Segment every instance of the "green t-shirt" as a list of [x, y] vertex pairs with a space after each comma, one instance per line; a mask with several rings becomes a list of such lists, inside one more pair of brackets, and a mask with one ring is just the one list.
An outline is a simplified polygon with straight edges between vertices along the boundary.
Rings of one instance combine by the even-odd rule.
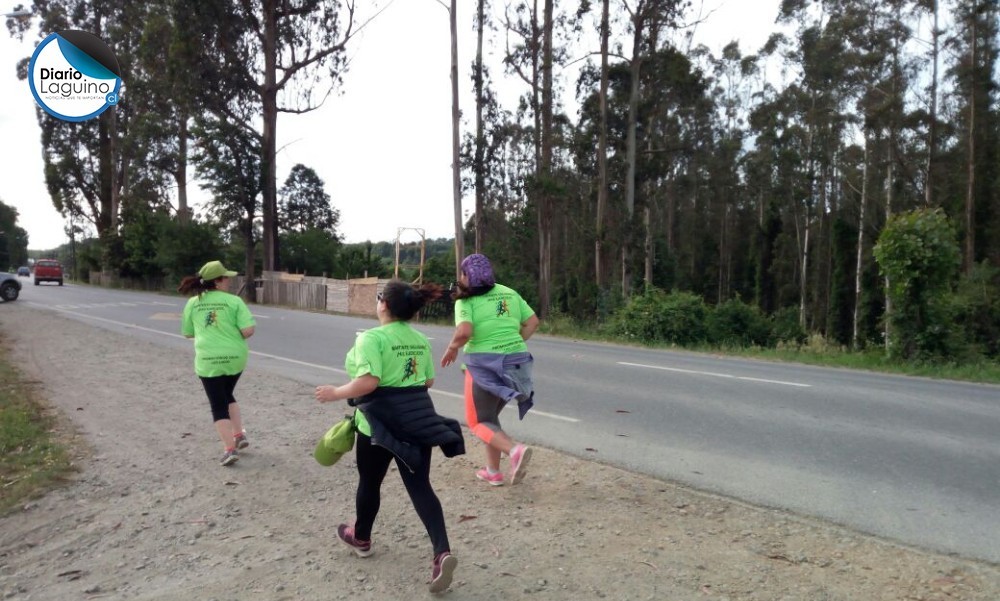
[[473, 327], [472, 336], [464, 348], [465, 353], [489, 353], [510, 354], [527, 351], [527, 346], [519, 333], [521, 325], [535, 313], [517, 292], [505, 286], [497, 284], [487, 293], [477, 296], [457, 300], [455, 304], [455, 323], [470, 322]]
[[194, 336], [195, 358], [194, 364], [196, 375], [203, 377], [210, 377], [239, 374], [244, 370], [248, 355], [248, 346], [240, 331], [256, 324], [247, 306], [240, 297], [223, 291], [213, 290], [190, 298], [185, 306], [182, 317], [181, 331], [184, 336]]
[[[426, 336], [411, 327], [407, 322], [396, 321], [362, 332], [357, 336], [354, 346], [348, 351], [345, 362], [345, 368], [351, 379], [370, 374], [379, 378], [379, 387], [396, 387], [425, 386], [427, 381], [435, 376], [431, 346]], [[361, 412], [357, 411], [355, 415], [355, 422], [359, 431], [367, 436], [371, 436], [371, 428]]]

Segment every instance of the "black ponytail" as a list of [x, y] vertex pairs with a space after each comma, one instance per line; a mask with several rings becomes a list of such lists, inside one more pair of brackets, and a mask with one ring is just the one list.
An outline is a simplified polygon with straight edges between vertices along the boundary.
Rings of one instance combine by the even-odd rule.
[[205, 292], [216, 289], [217, 280], [204, 281], [197, 273], [196, 275], [184, 277], [176, 291], [187, 296], [192, 296], [196, 292], [199, 297]]
[[398, 280], [388, 282], [382, 292], [382, 299], [386, 304], [391, 316], [401, 321], [409, 321], [422, 308], [427, 304], [441, 297], [444, 291], [438, 284], [424, 284], [417, 288], [408, 283]]

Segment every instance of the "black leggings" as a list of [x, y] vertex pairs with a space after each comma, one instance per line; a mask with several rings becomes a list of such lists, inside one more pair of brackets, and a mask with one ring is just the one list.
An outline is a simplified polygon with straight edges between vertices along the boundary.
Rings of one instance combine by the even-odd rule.
[[359, 432], [356, 438], [356, 454], [359, 476], [359, 483], [356, 496], [356, 508], [355, 537], [359, 540], [370, 540], [373, 525], [380, 508], [380, 488], [391, 461], [395, 459], [399, 473], [412, 502], [431, 539], [435, 556], [450, 549], [442, 507], [430, 483], [431, 447], [421, 448], [422, 467], [413, 473], [387, 449], [371, 444], [371, 438]]
[[226, 420], [230, 419], [229, 408], [229, 404], [236, 403], [233, 392], [242, 373], [232, 375], [227, 375], [212, 377], [200, 377], [204, 388], [209, 400], [214, 421]]

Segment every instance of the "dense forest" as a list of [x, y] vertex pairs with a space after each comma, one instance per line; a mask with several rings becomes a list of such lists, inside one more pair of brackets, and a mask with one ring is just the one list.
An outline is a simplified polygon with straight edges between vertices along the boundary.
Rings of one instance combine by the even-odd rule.
[[[742, 339], [765, 345], [815, 334], [848, 348], [884, 346], [907, 357], [962, 357], [1000, 355], [1000, 5], [993, 0], [783, 0], [768, 42], [748, 54], [735, 40], [717, 54], [691, 41], [705, 7], [686, 0], [477, 1], [473, 23], [458, 24], [456, 36], [475, 36], [479, 51], [471, 64], [457, 64], [454, 77], [471, 77], [476, 99], [455, 123], [460, 169], [455, 195], [475, 197], [475, 209], [454, 240], [434, 243], [426, 277], [451, 282], [455, 255], [480, 250], [493, 258], [505, 282], [520, 289], [541, 314], [617, 324], [622, 335], [679, 342], [713, 340], [712, 323], [771, 324], [767, 333]], [[101, 35], [116, 51], [127, 87], [122, 103], [89, 122], [68, 124], [39, 113], [48, 189], [56, 208], [67, 218], [81, 269], [103, 269], [137, 277], [188, 274], [202, 259], [222, 255], [249, 274], [276, 268], [342, 277], [392, 274], [393, 243], [345, 245], [338, 234], [338, 199], [330, 199], [312, 168], [299, 164], [280, 182], [275, 167], [277, 115], [308, 112], [340, 85], [352, 36], [379, 8], [334, 0], [265, 1], [207, 0], [98, 1], [46, 0], [32, 6], [38, 30], [81, 29]], [[191, 174], [209, 186], [214, 197], [205, 216], [193, 216], [186, 199]], [[687, 317], [708, 314], [681, 333], [663, 316]], [[484, 46], [503, 50], [503, 64], [491, 67], [482, 60]], [[500, 86], [521, 90], [512, 107], [501, 103]], [[31, 19], [7, 21], [14, 36], [30, 31]]]

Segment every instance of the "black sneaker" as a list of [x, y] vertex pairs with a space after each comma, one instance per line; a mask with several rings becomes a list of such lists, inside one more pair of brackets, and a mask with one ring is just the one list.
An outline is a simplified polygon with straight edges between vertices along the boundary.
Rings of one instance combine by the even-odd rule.
[[235, 449], [241, 450], [247, 448], [250, 444], [244, 431], [235, 435], [234, 437]]
[[226, 451], [220, 462], [222, 466], [231, 466], [239, 460], [239, 456], [236, 450], [232, 449], [233, 450]]
[[362, 541], [355, 538], [354, 528], [350, 527], [345, 524], [339, 524], [337, 531], [338, 538], [353, 550], [355, 554], [363, 558], [368, 557], [373, 554], [371, 541]]

